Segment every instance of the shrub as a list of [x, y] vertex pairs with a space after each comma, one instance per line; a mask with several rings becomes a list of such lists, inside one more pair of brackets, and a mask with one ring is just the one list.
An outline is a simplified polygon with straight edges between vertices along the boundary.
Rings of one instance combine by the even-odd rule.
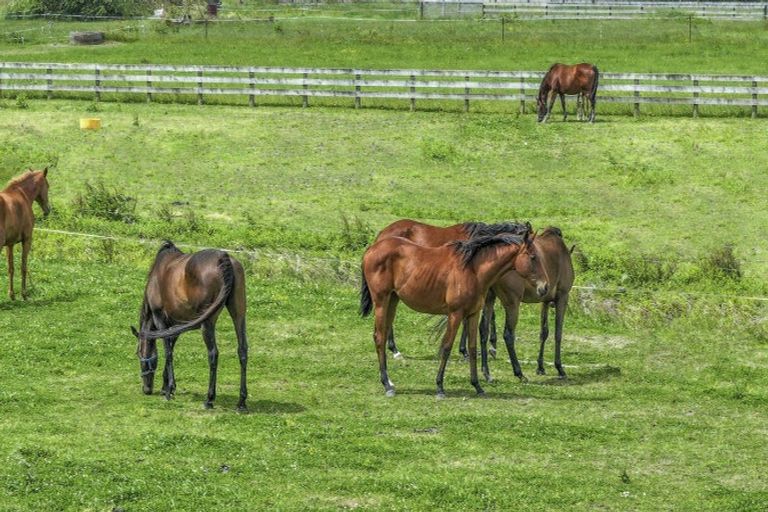
[[30, 14], [44, 14], [48, 13], [91, 16], [134, 16], [151, 14], [155, 2], [151, 0], [15, 0], [8, 6], [8, 12], [18, 12]]
[[87, 183], [85, 185], [86, 190], [78, 195], [74, 202], [74, 209], [77, 215], [94, 217], [112, 221], [119, 221], [127, 223], [134, 223], [136, 220], [135, 210], [136, 206], [136, 200], [113, 189], [109, 189], [102, 183], [93, 184]]

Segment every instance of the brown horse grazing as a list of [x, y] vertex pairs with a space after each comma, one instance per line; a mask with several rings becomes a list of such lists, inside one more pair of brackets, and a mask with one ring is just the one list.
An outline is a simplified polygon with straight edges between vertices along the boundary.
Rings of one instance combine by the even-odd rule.
[[584, 63], [573, 65], [557, 64], [552, 65], [545, 75], [541, 83], [537, 99], [538, 115], [538, 122], [545, 122], [551, 113], [556, 97], [560, 97], [563, 113], [563, 121], [567, 118], [564, 94], [577, 95], [577, 111], [578, 109], [579, 97], [583, 97], [591, 102], [591, 109], [589, 121], [593, 123], [595, 119], [596, 94], [599, 80], [599, 72], [596, 66], [588, 63]]
[[[380, 231], [374, 243], [383, 239], [397, 236], [408, 239], [417, 244], [428, 247], [437, 247], [453, 241], [465, 241], [476, 237], [498, 235], [504, 233], [523, 236], [532, 229], [530, 223], [523, 223], [509, 222], [493, 224], [487, 224], [479, 222], [468, 222], [445, 227], [436, 226], [408, 219], [403, 219], [394, 222]], [[395, 343], [394, 330], [391, 325], [388, 336], [387, 345], [395, 359], [402, 357]], [[466, 329], [462, 335], [462, 342], [466, 342]]]
[[[569, 250], [564, 243], [561, 230], [555, 227], [549, 227], [536, 237], [533, 243], [533, 250], [543, 266], [549, 285], [548, 293], [542, 296], [514, 271], [502, 275], [489, 292], [483, 311], [483, 325], [494, 325], [489, 331], [495, 334], [495, 323], [493, 319], [493, 307], [496, 297], [500, 299], [506, 314], [504, 338], [514, 373], [520, 380], [525, 380], [515, 350], [515, 331], [521, 302], [530, 303], [541, 303], [541, 324], [537, 374], [545, 375], [543, 359], [544, 346], [548, 336], [548, 313], [550, 305], [555, 307], [555, 366], [561, 379], [567, 377], [561, 362], [561, 347], [563, 323], [569, 296], [574, 280], [574, 274], [571, 256], [574, 246]], [[485, 353], [489, 329], [480, 330], [481, 353]], [[482, 358], [482, 370], [487, 380], [491, 380], [486, 358]], [[466, 349], [462, 339], [460, 349], [466, 356]]]
[[469, 333], [470, 361], [470, 381], [479, 395], [483, 393], [478, 381], [476, 359], [478, 320], [488, 288], [503, 274], [514, 269], [543, 295], [548, 292], [546, 283], [540, 279], [541, 265], [530, 250], [532, 241], [527, 232], [525, 238], [508, 234], [475, 238], [468, 241], [458, 241], [434, 248], [422, 246], [402, 237], [387, 238], [372, 245], [363, 256], [360, 312], [363, 317], [375, 310], [374, 340], [379, 361], [380, 377], [388, 396], [394, 396], [395, 389], [387, 374], [385, 343], [395, 317], [397, 304], [401, 300], [412, 309], [424, 313], [448, 315], [447, 326], [440, 348], [440, 362], [436, 380], [438, 398], [444, 397], [443, 381], [445, 369], [459, 325], [465, 319]]
[[9, 296], [11, 300], [15, 300], [14, 285], [14, 265], [13, 248], [15, 244], [22, 243], [22, 251], [21, 270], [22, 298], [27, 299], [27, 278], [28, 274], [27, 263], [32, 241], [32, 236], [35, 219], [32, 207], [32, 202], [37, 202], [47, 217], [51, 209], [48, 197], [49, 185], [47, 179], [48, 167], [41, 171], [34, 171], [30, 169], [23, 174], [11, 180], [6, 187], [0, 193], [0, 249], [5, 245], [7, 253], [9, 284]]
[[166, 241], [159, 250], [148, 276], [140, 317], [139, 331], [131, 327], [132, 332], [138, 339], [137, 355], [139, 359], [144, 393], [151, 394], [157, 363], [156, 339], [164, 338], [165, 358], [162, 393], [171, 400], [176, 388], [173, 366], [173, 351], [176, 340], [181, 333], [202, 326], [204, 341], [208, 350], [210, 372], [208, 393], [205, 408], [212, 408], [216, 393], [216, 379], [218, 359], [218, 350], [215, 338], [215, 325], [222, 308], [226, 307], [233, 321], [237, 338], [241, 372], [238, 410], [245, 411], [247, 392], [246, 386], [247, 346], [245, 317], [246, 307], [244, 273], [242, 265], [224, 251], [210, 249], [190, 254], [182, 253], [171, 241]]

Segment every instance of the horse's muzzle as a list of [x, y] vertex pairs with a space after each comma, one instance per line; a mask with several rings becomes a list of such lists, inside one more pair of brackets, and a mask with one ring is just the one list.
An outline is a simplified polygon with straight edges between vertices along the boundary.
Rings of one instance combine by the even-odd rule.
[[543, 298], [544, 297], [548, 294], [549, 290], [548, 285], [545, 283], [539, 283], [536, 288], [537, 294], [539, 298]]

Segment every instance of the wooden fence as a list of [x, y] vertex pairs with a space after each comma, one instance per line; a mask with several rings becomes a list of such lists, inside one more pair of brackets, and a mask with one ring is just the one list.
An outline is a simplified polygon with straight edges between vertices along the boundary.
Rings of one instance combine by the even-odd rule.
[[553, 1], [531, 0], [503, 0], [499, 1], [487, 0], [424, 0], [420, 6], [420, 14], [423, 18], [469, 16], [491, 17], [512, 16], [518, 19], [633, 19], [649, 17], [692, 17], [727, 20], [768, 20], [768, 3], [742, 2], [692, 2], [688, 1], [672, 2], [644, 2], [631, 0], [611, 2], [604, 0], [587, 1], [583, 0], [557, 0]]
[[[152, 100], [157, 96], [166, 96], [165, 101], [196, 101], [202, 105], [208, 96], [244, 96], [253, 107], [261, 96], [299, 97], [303, 106], [308, 106], [311, 98], [346, 98], [356, 107], [361, 107], [364, 100], [385, 99], [400, 100], [413, 111], [419, 101], [462, 101], [464, 110], [469, 110], [471, 102], [484, 101], [517, 102], [522, 113], [535, 101], [543, 71], [386, 70], [307, 68], [93, 64], [35, 63], [1, 62], [0, 67], [0, 95], [24, 95], [50, 98], [61, 96], [116, 101]], [[601, 73], [597, 104], [605, 102], [631, 104], [635, 113], [639, 113], [641, 104], [670, 105], [692, 105], [693, 116], [698, 115], [700, 106], [739, 106], [751, 109], [752, 116], [757, 117], [759, 106], [768, 106], [768, 76], [736, 76], [681, 74]]]

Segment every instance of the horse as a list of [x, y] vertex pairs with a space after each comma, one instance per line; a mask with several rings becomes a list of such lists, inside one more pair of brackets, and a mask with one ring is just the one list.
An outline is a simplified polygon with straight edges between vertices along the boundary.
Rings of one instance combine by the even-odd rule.
[[[464, 241], [476, 237], [496, 235], [506, 233], [516, 235], [523, 235], [532, 229], [530, 223], [507, 222], [494, 224], [487, 224], [480, 222], [467, 222], [445, 227], [436, 226], [409, 219], [401, 219], [391, 224], [380, 231], [374, 242], [396, 236], [408, 239], [417, 244], [428, 247], [437, 247], [453, 241], [459, 240]], [[395, 344], [394, 330], [391, 326], [388, 333], [387, 346], [395, 359], [403, 357]], [[466, 342], [466, 328], [462, 334], [462, 342]]]
[[579, 101], [582, 97], [591, 103], [590, 122], [594, 124], [595, 116], [596, 95], [599, 79], [599, 72], [597, 67], [588, 63], [583, 63], [572, 65], [556, 63], [551, 66], [545, 75], [541, 83], [537, 99], [538, 117], [538, 122], [546, 122], [553, 108], [556, 96], [560, 97], [563, 113], [563, 121], [568, 117], [565, 105], [565, 94], [577, 95], [577, 112], [581, 121], [584, 113], [579, 108]]
[[[549, 334], [548, 323], [549, 308], [555, 306], [555, 366], [561, 379], [568, 378], [561, 363], [561, 347], [563, 323], [570, 293], [574, 280], [574, 272], [571, 257], [575, 245], [568, 249], [563, 241], [561, 229], [550, 226], [537, 236], [533, 243], [533, 249], [544, 267], [549, 287], [548, 293], [542, 297], [522, 277], [514, 272], [509, 272], [500, 277], [488, 293], [483, 310], [483, 325], [493, 327], [480, 330], [481, 354], [485, 354], [490, 331], [491, 343], [495, 346], [494, 302], [498, 296], [506, 312], [504, 339], [515, 375], [523, 381], [526, 380], [522, 373], [515, 349], [515, 331], [521, 302], [528, 303], [541, 303], [540, 346], [537, 363], [537, 375], [545, 375], [543, 359], [544, 346]], [[487, 357], [482, 358], [482, 371], [487, 381], [492, 381], [487, 363]], [[459, 350], [466, 356], [466, 344], [462, 337]]]
[[202, 326], [203, 339], [208, 350], [209, 368], [209, 386], [204, 408], [211, 409], [216, 396], [216, 380], [218, 360], [218, 350], [215, 337], [215, 325], [222, 308], [226, 307], [233, 321], [238, 344], [238, 354], [240, 362], [240, 391], [238, 410], [245, 411], [247, 394], [246, 381], [246, 371], [248, 352], [245, 317], [246, 307], [244, 272], [241, 263], [222, 250], [208, 249], [193, 253], [183, 253], [171, 241], [165, 241], [158, 251], [148, 276], [140, 312], [139, 331], [131, 325], [131, 330], [138, 340], [137, 353], [139, 359], [144, 394], [152, 395], [154, 376], [157, 366], [157, 339], [164, 339], [165, 362], [162, 391], [168, 401], [173, 397], [176, 387], [173, 365], [173, 351], [177, 338], [182, 333]]
[[9, 280], [8, 293], [11, 300], [15, 300], [14, 283], [14, 262], [13, 249], [15, 244], [22, 243], [21, 274], [22, 298], [27, 299], [28, 256], [31, 249], [33, 228], [35, 222], [35, 218], [32, 207], [32, 202], [37, 202], [42, 209], [45, 217], [50, 213], [51, 209], [48, 197], [49, 184], [47, 179], [48, 167], [40, 171], [29, 169], [24, 173], [10, 180], [5, 189], [0, 192], [0, 248], [6, 246]]
[[406, 238], [392, 237], [378, 241], [368, 248], [363, 256], [360, 298], [360, 315], [366, 317], [375, 309], [375, 326], [373, 336], [379, 362], [380, 378], [387, 396], [395, 396], [395, 387], [388, 377], [385, 344], [395, 316], [397, 304], [401, 300], [412, 309], [423, 313], [447, 315], [447, 325], [439, 351], [440, 360], [436, 381], [438, 398], [445, 398], [443, 383], [445, 369], [459, 325], [464, 320], [469, 333], [470, 359], [470, 382], [480, 396], [484, 393], [477, 376], [476, 353], [479, 316], [489, 287], [503, 274], [514, 269], [522, 276], [543, 296], [548, 292], [547, 285], [540, 277], [542, 269], [531, 250], [532, 238], [527, 231], [524, 237], [508, 234], [478, 237], [467, 241], [456, 241], [437, 247], [424, 247]]

